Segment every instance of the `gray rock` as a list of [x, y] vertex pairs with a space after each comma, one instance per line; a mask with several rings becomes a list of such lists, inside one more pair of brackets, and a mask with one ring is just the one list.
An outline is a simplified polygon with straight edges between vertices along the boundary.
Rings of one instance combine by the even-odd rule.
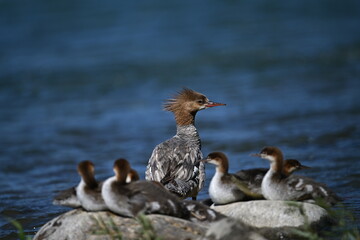
[[[213, 209], [227, 216], [238, 219], [251, 226], [259, 228], [271, 228], [294, 227], [301, 227], [305, 225], [307, 221], [312, 227], [318, 227], [328, 222], [329, 218], [326, 210], [314, 204], [299, 202], [280, 201], [258, 200], [259, 201], [238, 202], [225, 205], [212, 206]], [[301, 215], [300, 208], [302, 208], [304, 214]], [[298, 206], [294, 206], [295, 203]]]
[[124, 218], [107, 211], [97, 212], [87, 212], [80, 209], [76, 209], [65, 213], [55, 218], [47, 223], [38, 231], [33, 240], [53, 240], [86, 240], [115, 239], [140, 239], [145, 235], [149, 235], [154, 234], [162, 239], [198, 239], [199, 237], [204, 235], [207, 229], [203, 225], [173, 217], [161, 215], [147, 215], [146, 217], [151, 223], [153, 230], [143, 231], [144, 227], [140, 224], [138, 220], [130, 218]]
[[[129, 218], [124, 218], [107, 211], [97, 212], [87, 212], [81, 209], [76, 209], [63, 214], [55, 218], [44, 225], [35, 236], [34, 240], [52, 239], [61, 240], [83, 240], [88, 239], [92, 240], [109, 239], [145, 239], [144, 235], [152, 235], [160, 237], [162, 239], [198, 239], [207, 240], [230, 239], [245, 239], [260, 240], [265, 239], [264, 236], [268, 239], [293, 239], [293, 229], [304, 226], [307, 220], [311, 226], [319, 228], [328, 222], [328, 216], [326, 210], [316, 205], [308, 203], [260, 200], [256, 201], [240, 202], [218, 206], [212, 206], [213, 209], [229, 217], [210, 224], [206, 222], [202, 223], [193, 222], [173, 217], [161, 215], [147, 215], [146, 218], [151, 224], [148, 228], [144, 228], [144, 223], [140, 224], [140, 220]], [[304, 215], [299, 211], [302, 207]], [[293, 204], [298, 204], [298, 206], [293, 206]]]
[[204, 237], [201, 238], [201, 240], [224, 240], [222, 239], [231, 240], [245, 239], [248, 240], [267, 240], [263, 236], [256, 232], [252, 229], [241, 222], [230, 218], [226, 218], [211, 224], [208, 229]]

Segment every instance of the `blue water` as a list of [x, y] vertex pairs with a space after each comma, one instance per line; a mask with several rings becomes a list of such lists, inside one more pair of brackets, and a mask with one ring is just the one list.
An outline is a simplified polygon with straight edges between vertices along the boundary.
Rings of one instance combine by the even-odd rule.
[[[202, 139], [204, 156], [212, 151], [224, 151], [230, 159], [230, 171], [234, 172], [242, 168], [266, 167], [268, 162], [250, 157], [250, 153], [258, 152], [264, 145], [280, 146], [287, 158], [296, 158], [313, 169], [301, 173], [326, 184], [345, 198], [345, 205], [360, 219], [360, 78], [360, 1], [355, 1], [237, 1], [115, 1], [0, 1], [0, 215], [12, 218], [20, 222], [28, 235], [33, 235], [44, 223], [69, 209], [52, 205], [51, 201], [56, 191], [75, 185], [79, 179], [75, 165], [82, 160], [89, 159], [95, 163], [98, 179], [112, 175], [112, 162], [119, 157], [127, 157], [143, 179], [146, 164], [154, 146], [175, 134], [174, 120], [172, 114], [161, 110], [162, 102], [184, 86], [206, 94], [212, 100], [227, 103], [227, 106], [205, 110], [198, 113], [196, 123]], [[2, 239], [15, 239], [17, 235], [14, 227], [2, 216], [0, 222]], [[207, 166], [207, 184], [198, 198], [207, 198], [207, 187], [215, 168], [211, 166]]]

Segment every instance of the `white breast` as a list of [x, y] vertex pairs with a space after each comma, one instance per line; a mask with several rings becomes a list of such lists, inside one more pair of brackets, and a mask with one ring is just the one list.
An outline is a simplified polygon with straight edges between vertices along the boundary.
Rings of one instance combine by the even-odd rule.
[[242, 196], [237, 196], [234, 192], [235, 186], [231, 184], [224, 184], [221, 182], [221, 178], [223, 174], [216, 172], [210, 183], [209, 192], [210, 197], [214, 203], [219, 204], [224, 204], [235, 201], [240, 200], [244, 197]]
[[[88, 211], [97, 211], [106, 210], [107, 208], [103, 201], [102, 200], [99, 195], [92, 195], [91, 193], [87, 193], [84, 188], [86, 187], [86, 185], [84, 181], [82, 179], [81, 181], [77, 187], [76, 186], [76, 191], [77, 197], [82, 207]], [[98, 193], [92, 192], [94, 193], [92, 194], [100, 194]]]
[[283, 192], [284, 192], [282, 188], [284, 186], [272, 181], [272, 177], [273, 173], [271, 170], [269, 170], [264, 177], [262, 182], [261, 187], [262, 193], [265, 198], [269, 200], [286, 200]]
[[111, 186], [114, 181], [116, 181], [116, 177], [114, 176], [112, 177], [107, 179], [103, 184], [101, 193], [105, 203], [108, 208], [112, 211], [120, 215], [130, 217], [134, 217], [132, 213], [131, 212], [131, 208], [127, 202], [127, 196], [120, 196], [113, 191]]

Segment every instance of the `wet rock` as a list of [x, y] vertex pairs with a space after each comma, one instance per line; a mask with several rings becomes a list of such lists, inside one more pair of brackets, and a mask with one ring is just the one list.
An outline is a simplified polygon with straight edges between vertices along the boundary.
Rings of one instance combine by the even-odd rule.
[[[319, 227], [328, 222], [329, 218], [326, 210], [314, 204], [299, 202], [278, 201], [262, 200], [257, 201], [239, 202], [224, 205], [212, 206], [213, 209], [227, 216], [238, 219], [251, 226], [259, 228], [271, 228], [294, 227], [302, 227], [307, 222], [314, 227]], [[301, 208], [303, 211], [303, 215], [300, 211]]]
[[47, 223], [38, 231], [33, 240], [73, 240], [85, 240], [116, 239], [121, 237], [121, 239], [139, 239], [146, 235], [155, 235], [163, 239], [197, 239], [205, 234], [207, 229], [203, 225], [173, 217], [161, 215], [146, 215], [145, 221], [147, 218], [152, 225], [146, 223], [140, 224], [140, 220], [129, 218], [124, 218], [107, 211], [97, 212], [87, 212], [80, 209], [76, 209], [65, 213], [55, 218]]

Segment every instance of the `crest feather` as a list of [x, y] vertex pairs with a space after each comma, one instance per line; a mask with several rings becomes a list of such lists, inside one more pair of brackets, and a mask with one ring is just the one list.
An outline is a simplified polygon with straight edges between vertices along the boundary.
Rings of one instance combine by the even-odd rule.
[[199, 98], [200, 97], [205, 96], [191, 89], [187, 88], [183, 88], [181, 91], [177, 92], [177, 96], [176, 94], [173, 98], [166, 100], [166, 101], [163, 106], [164, 110], [174, 112], [178, 107], [181, 103], [188, 101], [193, 101]]

